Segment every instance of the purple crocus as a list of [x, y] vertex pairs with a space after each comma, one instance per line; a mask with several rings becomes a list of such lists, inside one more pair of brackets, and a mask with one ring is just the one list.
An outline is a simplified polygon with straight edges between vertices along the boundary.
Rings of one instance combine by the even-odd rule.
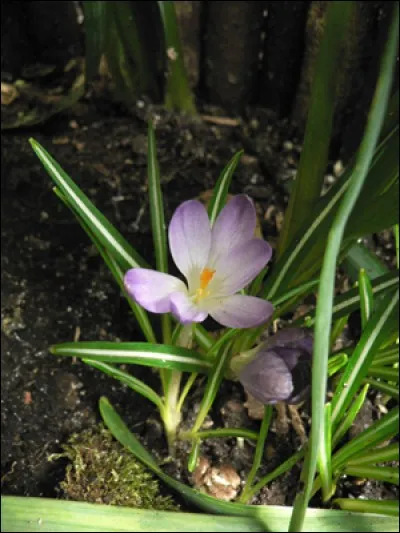
[[125, 276], [125, 287], [132, 298], [147, 310], [156, 313], [165, 313], [170, 312], [183, 324], [203, 321], [210, 315], [223, 326], [235, 328], [248, 328], [260, 325], [267, 321], [272, 314], [273, 308], [270, 303], [262, 299], [237, 293], [251, 282], [268, 262], [272, 254], [271, 246], [262, 239], [254, 237], [256, 225], [256, 214], [254, 204], [247, 195], [237, 195], [223, 208], [212, 227], [205, 207], [197, 200], [186, 201], [177, 208], [171, 220], [168, 233], [169, 245], [174, 262], [186, 279], [187, 284], [174, 276], [148, 269], [136, 268], [129, 270]]
[[311, 364], [313, 349], [313, 339], [308, 329], [300, 328], [288, 328], [280, 331], [275, 335], [270, 337], [260, 346], [256, 356], [239, 371], [239, 379], [245, 389], [249, 393], [263, 404], [272, 404], [282, 401], [291, 404], [296, 404], [303, 400], [310, 388], [311, 374]]

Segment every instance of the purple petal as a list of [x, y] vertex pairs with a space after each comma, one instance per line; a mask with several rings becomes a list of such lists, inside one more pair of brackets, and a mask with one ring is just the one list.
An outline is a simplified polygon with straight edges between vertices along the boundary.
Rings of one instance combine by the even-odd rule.
[[207, 318], [208, 314], [207, 312], [199, 310], [199, 308], [195, 305], [193, 303], [185, 293], [179, 292], [170, 295], [171, 311], [180, 323], [184, 324], [188, 324], [194, 322], [202, 322]]
[[172, 256], [175, 263], [179, 270], [188, 278], [193, 269], [200, 271], [205, 267], [209, 254], [211, 243], [211, 233], [210, 222], [205, 208], [198, 200], [191, 200], [185, 202], [178, 207], [171, 220], [169, 227], [169, 244]]
[[273, 307], [271, 303], [260, 298], [242, 295], [234, 295], [218, 300], [218, 304], [209, 309], [209, 314], [218, 322], [224, 326], [234, 328], [248, 328], [261, 325], [269, 319], [273, 312]]
[[135, 268], [128, 271], [124, 278], [124, 284], [127, 291], [134, 300], [147, 310], [156, 313], [166, 313], [171, 311], [170, 295], [178, 291], [187, 292], [186, 287], [182, 281], [173, 276], [148, 269]]
[[219, 256], [226, 255], [232, 250], [247, 241], [253, 238], [256, 226], [256, 213], [254, 205], [251, 199], [246, 195], [239, 195], [232, 198], [221, 211], [214, 224], [212, 230], [212, 243], [210, 255], [210, 266], [217, 261]]
[[268, 262], [272, 254], [272, 248], [267, 242], [261, 239], [255, 238], [237, 247], [226, 256], [221, 256], [214, 267], [216, 271], [215, 278], [222, 281], [221, 292], [226, 295], [233, 294], [245, 287], [255, 278]]
[[259, 353], [256, 358], [243, 368], [239, 375], [239, 380], [248, 392], [263, 404], [275, 403], [279, 401], [287, 400], [291, 396], [293, 389], [292, 377], [290, 372], [284, 361], [276, 354], [272, 351]]
[[262, 347], [263, 350], [267, 350], [271, 347], [283, 347], [299, 349], [303, 351], [311, 356], [313, 352], [313, 338], [311, 330], [306, 328], [295, 328], [290, 327], [281, 330], [269, 337], [263, 342]]

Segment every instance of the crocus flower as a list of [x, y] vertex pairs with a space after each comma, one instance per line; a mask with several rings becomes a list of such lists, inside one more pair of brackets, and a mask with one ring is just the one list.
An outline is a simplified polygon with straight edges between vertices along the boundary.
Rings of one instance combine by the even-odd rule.
[[264, 404], [272, 404], [281, 401], [291, 404], [299, 403], [307, 394], [310, 388], [311, 374], [311, 364], [313, 349], [313, 338], [307, 329], [293, 328], [288, 328], [277, 333], [260, 346], [257, 354], [252, 361], [242, 368], [238, 376], [240, 381], [247, 392]]
[[129, 270], [125, 276], [125, 287], [132, 298], [147, 310], [156, 313], [171, 313], [183, 324], [203, 321], [210, 315], [223, 326], [235, 328], [247, 328], [260, 325], [269, 319], [273, 311], [272, 304], [262, 299], [237, 293], [251, 282], [271, 258], [272, 250], [269, 244], [262, 239], [254, 237], [256, 225], [256, 214], [254, 204], [247, 195], [237, 195], [223, 208], [212, 227], [205, 207], [197, 200], [186, 201], [177, 208], [171, 220], [168, 233], [170, 250], [176, 266], [186, 279], [187, 284], [174, 276], [148, 269], [136, 268]]

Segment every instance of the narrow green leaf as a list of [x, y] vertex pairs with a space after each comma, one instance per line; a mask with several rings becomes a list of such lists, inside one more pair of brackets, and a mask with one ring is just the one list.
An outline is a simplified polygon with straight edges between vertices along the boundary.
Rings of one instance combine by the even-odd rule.
[[354, 7], [354, 2], [348, 1], [346, 3], [332, 2], [328, 4], [324, 34], [318, 54], [312, 88], [310, 108], [308, 114], [303, 148], [296, 178], [285, 215], [283, 228], [280, 236], [277, 255], [278, 259], [292, 241], [295, 234], [307, 219], [309, 212], [314, 206], [320, 196], [328, 160], [335, 105], [337, 86], [338, 68], [342, 50], [342, 45], [345, 40]]
[[90, 229], [96, 236], [101, 244], [116, 258], [122, 269], [127, 269], [140, 266], [145, 267], [147, 266], [144, 260], [126, 241], [118, 231], [90, 201], [82, 191], [65, 172], [46, 150], [34, 139], [30, 139], [31, 146], [42, 163], [49, 175], [74, 209], [84, 221]]
[[201, 440], [198, 438], [194, 440], [191, 451], [188, 458], [188, 471], [192, 473], [196, 468], [198, 463], [199, 455], [200, 452]]
[[341, 353], [337, 354], [334, 354], [336, 355], [330, 357], [328, 361], [328, 376], [330, 377], [336, 373], [347, 364], [348, 360], [348, 355], [345, 353]]
[[377, 377], [378, 378], [385, 379], [392, 382], [399, 382], [399, 374], [398, 369], [394, 368], [390, 368], [377, 366], [371, 366], [367, 372], [369, 376]]
[[332, 442], [332, 449], [335, 449], [337, 445], [341, 440], [353, 424], [354, 421], [357, 415], [365, 401], [369, 387], [369, 386], [365, 384], [359, 395], [354, 399], [352, 404], [350, 408], [346, 414], [341, 418], [340, 422], [333, 435]]
[[134, 364], [159, 368], [167, 368], [180, 371], [198, 372], [207, 373], [211, 367], [210, 363], [202, 358], [194, 351], [179, 347], [159, 344], [127, 342], [116, 343], [110, 342], [72, 342], [51, 346], [50, 351], [53, 355], [67, 357], [74, 357], [102, 362]]
[[[154, 246], [157, 270], [164, 273], [168, 273], [168, 251], [164, 211], [163, 198], [160, 180], [160, 174], [157, 156], [156, 140], [152, 122], [150, 121], [148, 125], [148, 163], [147, 167], [148, 175], [149, 202]], [[169, 313], [166, 313], [161, 316], [163, 336], [163, 341], [166, 345], [171, 343], [171, 319]]]
[[395, 407], [380, 419], [339, 449], [334, 455], [332, 461], [332, 467], [333, 471], [337, 471], [345, 465], [350, 460], [361, 453], [365, 453], [365, 451], [377, 446], [383, 442], [392, 438], [398, 433], [399, 413], [399, 408]]
[[388, 445], [381, 448], [377, 448], [360, 454], [355, 457], [347, 462], [348, 466], [374, 465], [374, 464], [387, 462], [398, 461], [399, 459], [399, 447], [397, 443]]
[[173, 1], [159, 1], [158, 4], [163, 25], [166, 49], [165, 52], [168, 59], [167, 85], [165, 93], [165, 104], [167, 108], [173, 109], [188, 113], [195, 114], [196, 110], [193, 95], [189, 86], [184, 63], [184, 50], [181, 42], [177, 20]]
[[85, 0], [82, 4], [84, 15], [85, 45], [86, 77], [86, 82], [90, 82], [95, 75], [97, 75], [101, 57], [104, 52], [105, 47], [107, 16], [106, 2], [100, 1], [93, 1]]
[[360, 243], [355, 243], [348, 252], [343, 262], [343, 268], [352, 281], [358, 281], [360, 269], [364, 269], [366, 274], [371, 282], [375, 279], [388, 273], [389, 271], [385, 264], [380, 260], [374, 252], [370, 250], [364, 245]]
[[335, 489], [333, 484], [331, 456], [332, 452], [332, 448], [331, 444], [332, 440], [331, 429], [332, 428], [331, 421], [331, 404], [327, 403], [325, 406], [325, 418], [324, 437], [321, 441], [320, 445], [318, 463], [318, 468], [321, 479], [323, 497], [323, 501], [326, 502], [330, 499]]
[[[338, 498], [333, 501], [334, 504], [339, 506], [343, 510], [352, 513], [356, 512], [363, 513], [371, 513], [377, 515], [385, 515], [399, 517], [399, 505], [398, 501], [367, 500]], [[382, 530], [384, 530], [384, 526]]]
[[220, 429], [197, 431], [199, 432], [194, 433], [190, 431], [188, 432], [181, 432], [180, 436], [183, 440], [190, 439], [196, 439], [198, 438], [202, 440], [208, 439], [221, 438], [242, 438], [252, 440], [258, 440], [259, 434], [255, 431], [250, 430], [242, 428], [218, 428]]
[[[360, 307], [360, 294], [358, 288], [354, 288], [349, 290], [335, 298], [333, 306], [333, 312], [332, 317], [336, 320], [348, 315], [352, 312]], [[399, 271], [394, 271], [377, 278], [371, 282], [373, 295], [375, 299], [379, 296], [383, 295], [386, 293], [397, 289], [399, 285]], [[306, 320], [307, 326], [309, 327], [315, 323], [315, 311], [311, 311], [311, 312], [297, 320], [296, 319], [295, 325]]]
[[396, 224], [394, 227], [395, 244], [396, 248], [396, 258], [397, 268], [400, 268], [400, 252], [399, 233], [399, 224]]
[[229, 190], [233, 175], [239, 163], [240, 159], [243, 154], [242, 150], [235, 154], [225, 167], [220, 175], [214, 188], [214, 192], [208, 207], [208, 212], [211, 224], [214, 223], [218, 215], [226, 203]]
[[399, 472], [398, 468], [391, 467], [375, 466], [356, 466], [351, 465], [345, 466], [342, 470], [343, 474], [360, 478], [372, 479], [388, 483], [399, 485]]
[[397, 387], [388, 383], [381, 381], [376, 380], [372, 378], [366, 378], [363, 382], [368, 384], [373, 388], [397, 400], [399, 400], [399, 387]]
[[334, 345], [335, 345], [336, 341], [342, 333], [348, 322], [349, 315], [343, 315], [345, 316], [341, 317], [335, 321], [332, 327], [332, 329], [330, 341], [331, 348], [333, 349]]
[[216, 359], [210, 371], [207, 383], [195, 422], [191, 431], [197, 433], [200, 429], [214, 401], [219, 389], [219, 387], [223, 379], [230, 355], [229, 343], [225, 348], [225, 349], [220, 358]]
[[[391, 25], [381, 65], [381, 69], [369, 115], [364, 137], [357, 155], [355, 170], [349, 184], [349, 187], [340, 205], [329, 234], [321, 273], [316, 317], [314, 343], [314, 353], [312, 369], [312, 411], [313, 415], [310, 435], [311, 443], [303, 472], [304, 488], [296, 498], [293, 514], [289, 530], [297, 531], [302, 529], [305, 515], [312, 490], [316, 467], [319, 447], [324, 437], [324, 408], [326, 393], [326, 381], [328, 362], [331, 325], [332, 319], [336, 266], [346, 225], [359, 196], [369, 169], [384, 119], [391, 88], [397, 52], [399, 7], [396, 3], [394, 7], [394, 18]], [[341, 407], [347, 403], [342, 400], [340, 407], [336, 407], [336, 413], [343, 412]], [[335, 408], [332, 400], [332, 424], [335, 417]]]
[[364, 268], [359, 271], [359, 281], [360, 301], [361, 319], [362, 327], [363, 331], [372, 313], [373, 305], [373, 293], [372, 289], [371, 282]]
[[253, 459], [253, 463], [250, 471], [248, 475], [244, 489], [238, 501], [243, 503], [247, 503], [249, 498], [248, 495], [251, 490], [253, 483], [262, 462], [264, 456], [265, 444], [272, 419], [273, 409], [271, 405], [267, 405], [269, 406], [264, 406], [264, 414], [257, 442], [256, 448]]
[[375, 354], [393, 323], [397, 324], [399, 295], [397, 291], [393, 295], [389, 295], [380, 302], [364, 330], [360, 340], [350, 359], [348, 364], [336, 389], [332, 401], [332, 424], [335, 426], [342, 417], [345, 411], [351, 403], [355, 395], [367, 373]]
[[115, 279], [133, 312], [144, 335], [145, 335], [147, 342], [156, 343], [156, 338], [148, 316], [147, 312], [130, 297], [127, 292], [124, 285], [124, 276], [122, 271], [116, 260], [114, 258], [103, 246], [97, 237], [90, 229], [86, 223], [74, 209], [60, 190], [55, 186], [54, 192], [72, 212], [97, 249]]
[[155, 404], [160, 411], [163, 409], [163, 402], [159, 395], [149, 386], [137, 378], [109, 364], [99, 361], [84, 358], [83, 361], [88, 365], [100, 370], [106, 374], [129, 386], [131, 389], [140, 394]]
[[381, 350], [376, 354], [372, 363], [372, 366], [381, 366], [389, 364], [393, 364], [399, 361], [399, 346], [396, 342], [393, 346], [385, 348], [384, 350]]

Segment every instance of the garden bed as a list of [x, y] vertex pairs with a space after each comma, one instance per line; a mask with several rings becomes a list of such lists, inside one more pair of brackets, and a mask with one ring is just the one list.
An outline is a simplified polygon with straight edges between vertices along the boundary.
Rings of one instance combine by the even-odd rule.
[[[147, 153], [147, 121], [151, 115], [155, 123], [167, 221], [181, 201], [198, 196], [205, 199], [222, 169], [235, 152], [243, 148], [245, 153], [233, 179], [231, 193], [247, 193], [256, 201], [262, 233], [274, 248], [287, 198], [287, 186], [294, 175], [301, 147], [291, 127], [265, 110], [254, 110], [243, 119], [226, 120], [219, 109], [203, 108], [205, 120], [186, 118], [140, 101], [131, 114], [103, 99], [85, 99], [37, 130], [8, 132], [2, 136], [1, 211], [2, 227], [2, 376], [2, 453], [2, 494], [53, 497], [63, 496], [58, 487], [65, 474], [65, 461], [48, 462], [49, 454], [60, 452], [62, 443], [73, 433], [95, 426], [99, 422], [98, 403], [100, 396], [107, 396], [130, 427], [159, 459], [166, 459], [167, 451], [161, 424], [153, 406], [136, 393], [78, 361], [58, 359], [48, 353], [49, 344], [76, 340], [142, 340], [133, 318], [101, 259], [73, 217], [52, 192], [52, 184], [28, 143], [31, 135], [47, 149], [109, 219], [146, 259], [153, 261], [146, 177]], [[259, 423], [250, 417], [244, 405], [245, 395], [240, 385], [227, 381], [222, 387], [208, 422], [214, 427], [239, 426], [257, 430]], [[251, 466], [254, 447], [246, 441], [213, 439], [203, 444], [201, 454], [213, 464], [224, 463], [227, 457], [243, 481]], [[270, 471], [297, 450], [302, 442], [290, 423], [286, 434], [275, 421], [269, 437], [262, 474]], [[298, 487], [300, 469], [296, 467], [262, 490], [253, 503], [292, 506]], [[344, 480], [338, 490], [339, 495], [379, 499], [396, 498], [396, 487], [368, 481]], [[172, 475], [190, 485], [191, 479], [186, 467], [186, 450], [183, 444], [175, 462], [164, 467]], [[361, 431], [381, 414], [372, 397], [358, 421]], [[159, 379], [150, 369], [135, 366], [135, 375], [157, 388]], [[391, 265], [394, 255], [393, 242], [381, 238], [380, 253]], [[305, 426], [310, 425], [306, 404], [301, 412]], [[192, 394], [195, 409], [197, 392], [194, 387]], [[194, 417], [191, 412], [183, 414], [188, 421]], [[320, 505], [318, 497], [311, 504]]]

